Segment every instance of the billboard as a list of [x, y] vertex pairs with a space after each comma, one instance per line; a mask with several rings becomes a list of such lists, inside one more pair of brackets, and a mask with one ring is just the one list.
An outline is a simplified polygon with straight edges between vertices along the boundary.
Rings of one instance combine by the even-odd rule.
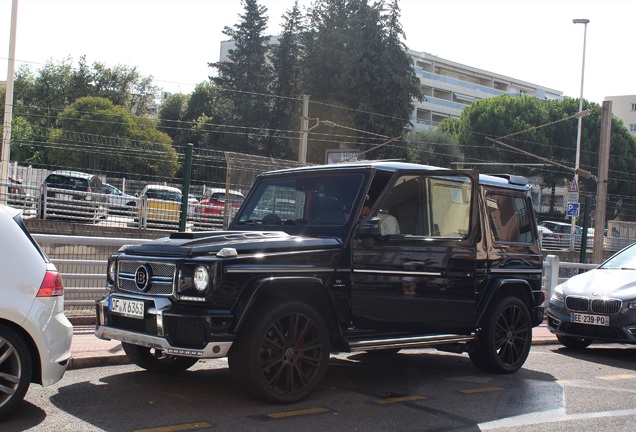
[[352, 162], [358, 160], [358, 156], [359, 150], [355, 149], [332, 149], [330, 150], [326, 150], [325, 164], [334, 164], [344, 162]]

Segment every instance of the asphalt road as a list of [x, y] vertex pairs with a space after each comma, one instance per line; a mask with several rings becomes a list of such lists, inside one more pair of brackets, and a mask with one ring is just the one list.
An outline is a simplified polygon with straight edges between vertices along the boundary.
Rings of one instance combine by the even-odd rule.
[[239, 391], [231, 380], [225, 360], [201, 361], [189, 371], [178, 376], [161, 376], [145, 372], [132, 365], [70, 370], [59, 384], [48, 388], [32, 385], [24, 405], [0, 425], [1, 431], [142, 431], [167, 432], [187, 430], [198, 431], [268, 431], [293, 430], [306, 432], [323, 431], [477, 431], [486, 430], [509, 431], [633, 431], [636, 414], [636, 347], [613, 345], [594, 346], [582, 352], [573, 352], [558, 345], [534, 346], [524, 369], [510, 375], [485, 374], [473, 367], [467, 355], [442, 353], [432, 350], [415, 350], [384, 357], [356, 354], [332, 356], [326, 379], [316, 392], [303, 402], [291, 405], [270, 405], [250, 398]]

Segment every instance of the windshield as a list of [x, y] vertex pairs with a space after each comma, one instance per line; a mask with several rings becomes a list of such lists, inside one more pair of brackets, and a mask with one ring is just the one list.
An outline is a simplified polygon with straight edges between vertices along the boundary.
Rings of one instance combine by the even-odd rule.
[[239, 215], [237, 225], [255, 223], [261, 225], [301, 224], [311, 226], [332, 225], [343, 225], [348, 221], [362, 184], [363, 178], [362, 174], [330, 175], [315, 173], [310, 176], [272, 179], [259, 182], [249, 200], [245, 203]]
[[636, 244], [635, 244], [620, 252], [613, 256], [599, 268], [606, 269], [636, 269]]

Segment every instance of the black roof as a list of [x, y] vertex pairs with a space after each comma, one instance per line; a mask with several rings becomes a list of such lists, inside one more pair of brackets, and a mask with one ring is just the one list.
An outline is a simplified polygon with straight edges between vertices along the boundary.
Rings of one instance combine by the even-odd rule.
[[[262, 174], [262, 176], [267, 176], [273, 174], [293, 173], [302, 172], [313, 172], [339, 170], [372, 169], [393, 172], [404, 170], [450, 170], [451, 169], [419, 164], [394, 161], [358, 161], [344, 163], [324, 165], [319, 165], [291, 168], [273, 171]], [[494, 186], [511, 188], [521, 190], [528, 190], [529, 186], [526, 178], [522, 176], [503, 174], [479, 174], [479, 180], [480, 184]], [[452, 170], [456, 172], [461, 170]]]

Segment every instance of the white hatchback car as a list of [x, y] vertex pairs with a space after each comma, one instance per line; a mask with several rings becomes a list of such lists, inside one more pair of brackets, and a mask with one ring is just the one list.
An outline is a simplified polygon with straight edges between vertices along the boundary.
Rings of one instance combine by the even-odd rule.
[[54, 384], [62, 378], [71, 356], [72, 325], [64, 314], [64, 289], [61, 276], [31, 236], [23, 222], [20, 210], [0, 205], [0, 412], [0, 419], [8, 415], [23, 398], [31, 382], [47, 386]]

